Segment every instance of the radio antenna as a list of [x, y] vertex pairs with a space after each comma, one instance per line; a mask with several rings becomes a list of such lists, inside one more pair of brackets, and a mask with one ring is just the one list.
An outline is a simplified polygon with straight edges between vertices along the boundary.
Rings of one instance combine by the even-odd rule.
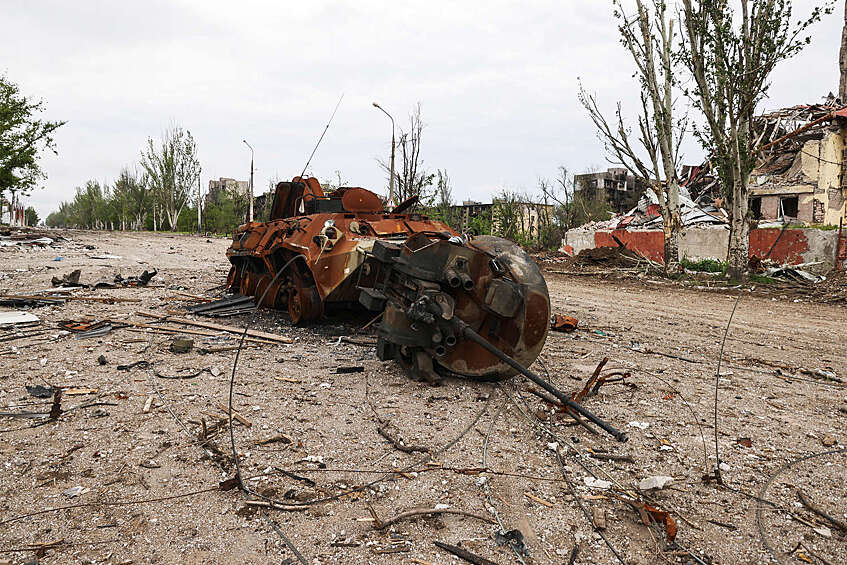
[[311, 154], [304, 167], [303, 171], [300, 176], [302, 178], [320, 144], [332, 121], [343, 99], [344, 95], [343, 93], [334, 109], [326, 126], [316, 144]]

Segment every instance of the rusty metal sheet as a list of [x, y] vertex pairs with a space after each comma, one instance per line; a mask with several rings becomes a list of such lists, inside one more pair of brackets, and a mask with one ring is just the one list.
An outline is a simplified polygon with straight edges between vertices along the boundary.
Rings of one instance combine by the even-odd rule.
[[579, 320], [573, 317], [559, 314], [554, 314], [550, 329], [557, 331], [564, 332], [572, 332], [578, 328]]
[[384, 218], [386, 219], [373, 220], [369, 221], [368, 224], [377, 236], [385, 236], [401, 234], [408, 234], [409, 232], [407, 225], [402, 219], [392, 218]]

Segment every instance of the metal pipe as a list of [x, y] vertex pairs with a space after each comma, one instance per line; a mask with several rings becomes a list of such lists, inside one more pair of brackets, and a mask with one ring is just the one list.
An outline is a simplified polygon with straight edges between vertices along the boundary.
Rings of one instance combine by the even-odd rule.
[[465, 290], [469, 291], [474, 288], [474, 282], [472, 278], [468, 274], [464, 272], [460, 272], [459, 277], [461, 280], [462, 286]]
[[463, 335], [468, 339], [476, 343], [528, 378], [536, 384], [550, 393], [566, 406], [577, 412], [613, 436], [618, 442], [626, 442], [628, 438], [625, 433], [616, 429], [608, 423], [588, 410], [579, 403], [575, 402], [567, 395], [498, 349], [462, 321], [457, 319], [456, 321]]
[[444, 276], [445, 280], [450, 286], [455, 288], [459, 287], [462, 281], [459, 275], [456, 271], [451, 268], [449, 268], [444, 271]]

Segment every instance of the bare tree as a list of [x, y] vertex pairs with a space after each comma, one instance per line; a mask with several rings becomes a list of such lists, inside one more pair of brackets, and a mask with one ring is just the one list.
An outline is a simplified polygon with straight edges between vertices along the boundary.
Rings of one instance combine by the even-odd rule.
[[149, 185], [154, 201], [154, 225], [163, 218], [156, 218], [157, 209], [167, 217], [171, 231], [176, 229], [177, 221], [182, 210], [194, 193], [193, 189], [197, 182], [200, 174], [200, 164], [197, 158], [195, 141], [190, 132], [176, 126], [163, 134], [159, 147], [154, 146], [153, 138], [148, 138], [147, 148], [141, 154], [141, 163], [149, 178]]
[[842, 103], [847, 103], [847, 2], [845, 2], [844, 19], [844, 23], [842, 31], [840, 53], [839, 62], [840, 78], [838, 96]]
[[641, 106], [638, 117], [638, 131], [636, 135], [625, 124], [619, 102], [614, 122], [611, 126], [600, 110], [595, 96], [588, 94], [580, 87], [580, 99], [598, 130], [599, 137], [604, 143], [611, 162], [624, 166], [634, 175], [641, 178], [656, 195], [663, 220], [665, 271], [670, 273], [679, 271], [678, 240], [681, 223], [679, 206], [678, 149], [686, 128], [686, 121], [674, 119], [674, 88], [677, 83], [674, 71], [674, 58], [678, 41], [674, 29], [674, 20], [670, 18], [665, 0], [653, 0], [650, 8], [641, 0], [636, 0], [636, 14], [631, 17], [626, 14], [620, 0], [614, 0], [615, 14], [618, 19], [621, 42], [628, 50], [636, 67], [635, 75], [641, 84]]
[[828, 2], [822, 7], [815, 7], [808, 19], [791, 24], [792, 6], [790, 0], [740, 0], [741, 14], [739, 19], [728, 0], [683, 0], [684, 35], [682, 60], [693, 77], [694, 87], [688, 94], [705, 119], [706, 125], [702, 131], [694, 131], [710, 155], [730, 208], [730, 233], [728, 247], [728, 273], [732, 279], [743, 280], [748, 277], [749, 243], [748, 187], [749, 176], [756, 163], [756, 142], [753, 138], [752, 124], [757, 105], [768, 91], [770, 75], [778, 63], [795, 55], [811, 40], [802, 33], [825, 13], [831, 13], [832, 3]]
[[[413, 196], [419, 196], [423, 206], [430, 206], [436, 195], [426, 190], [433, 185], [435, 175], [427, 172], [420, 156], [422, 132], [425, 126], [421, 118], [421, 108], [419, 102], [409, 117], [409, 124], [408, 129], [399, 128], [400, 134], [396, 145], [399, 156], [399, 170], [395, 170], [396, 199], [399, 203]], [[390, 174], [390, 166], [380, 161], [381, 166]]]

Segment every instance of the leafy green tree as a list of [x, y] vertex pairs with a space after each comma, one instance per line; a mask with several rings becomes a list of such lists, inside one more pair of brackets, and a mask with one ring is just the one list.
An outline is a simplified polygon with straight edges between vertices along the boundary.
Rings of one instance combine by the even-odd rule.
[[152, 138], [148, 138], [147, 148], [141, 153], [141, 164], [149, 177], [149, 188], [154, 199], [154, 215], [159, 211], [166, 216], [170, 229], [175, 229], [180, 214], [193, 195], [200, 175], [200, 165], [197, 155], [196, 143], [191, 133], [176, 125], [164, 133], [157, 148]]
[[435, 201], [434, 206], [429, 207], [426, 211], [427, 215], [433, 219], [441, 221], [455, 229], [460, 229], [460, 219], [455, 209], [455, 204], [452, 198], [452, 188], [449, 176], [446, 170], [437, 170], [436, 177], [436, 184]]
[[46, 225], [50, 227], [67, 227], [69, 224], [69, 218], [72, 212], [71, 207], [71, 203], [63, 201], [61, 202], [58, 210], [49, 214], [45, 221]]
[[493, 234], [513, 241], [524, 246], [529, 243], [527, 226], [525, 224], [525, 216], [524, 209], [528, 200], [526, 196], [515, 191], [504, 189], [493, 198], [492, 213], [492, 228]]
[[687, 68], [693, 80], [691, 89], [687, 93], [695, 106], [702, 113], [706, 126], [694, 131], [711, 158], [729, 206], [730, 224], [727, 273], [735, 280], [747, 279], [748, 274], [750, 218], [748, 212], [748, 186], [750, 174], [756, 165], [757, 144], [752, 126], [757, 106], [766, 95], [770, 85], [769, 79], [777, 64], [799, 53], [812, 39], [805, 34], [809, 27], [832, 9], [831, 1], [814, 8], [806, 20], [793, 21], [791, 0], [741, 0], [739, 15], [728, 0], [682, 0], [683, 39], [682, 62]]
[[67, 224], [76, 227], [88, 229], [106, 229], [110, 218], [109, 194], [97, 180], [89, 180], [83, 188], [77, 188], [74, 199], [70, 204], [70, 212], [67, 218]]
[[229, 233], [244, 222], [248, 205], [247, 196], [233, 189], [224, 189], [212, 195], [212, 197], [207, 199], [205, 219], [207, 230], [216, 233]]
[[18, 86], [0, 74], [0, 198], [7, 192], [15, 192], [26, 194], [45, 176], [39, 164], [39, 154], [44, 150], [56, 152], [53, 133], [67, 122], [61, 121], [57, 122], [42, 120], [37, 117], [43, 110], [43, 102], [30, 100], [21, 94]]
[[113, 192], [114, 205], [119, 217], [122, 229], [132, 229], [139, 230], [143, 227], [150, 208], [150, 195], [146, 185], [148, 178], [144, 175], [139, 175], [137, 171], [124, 167], [121, 171], [118, 178], [115, 182]]
[[25, 220], [25, 224], [28, 226], [36, 226], [40, 219], [38, 215], [36, 210], [31, 206], [26, 208], [24, 212]]

